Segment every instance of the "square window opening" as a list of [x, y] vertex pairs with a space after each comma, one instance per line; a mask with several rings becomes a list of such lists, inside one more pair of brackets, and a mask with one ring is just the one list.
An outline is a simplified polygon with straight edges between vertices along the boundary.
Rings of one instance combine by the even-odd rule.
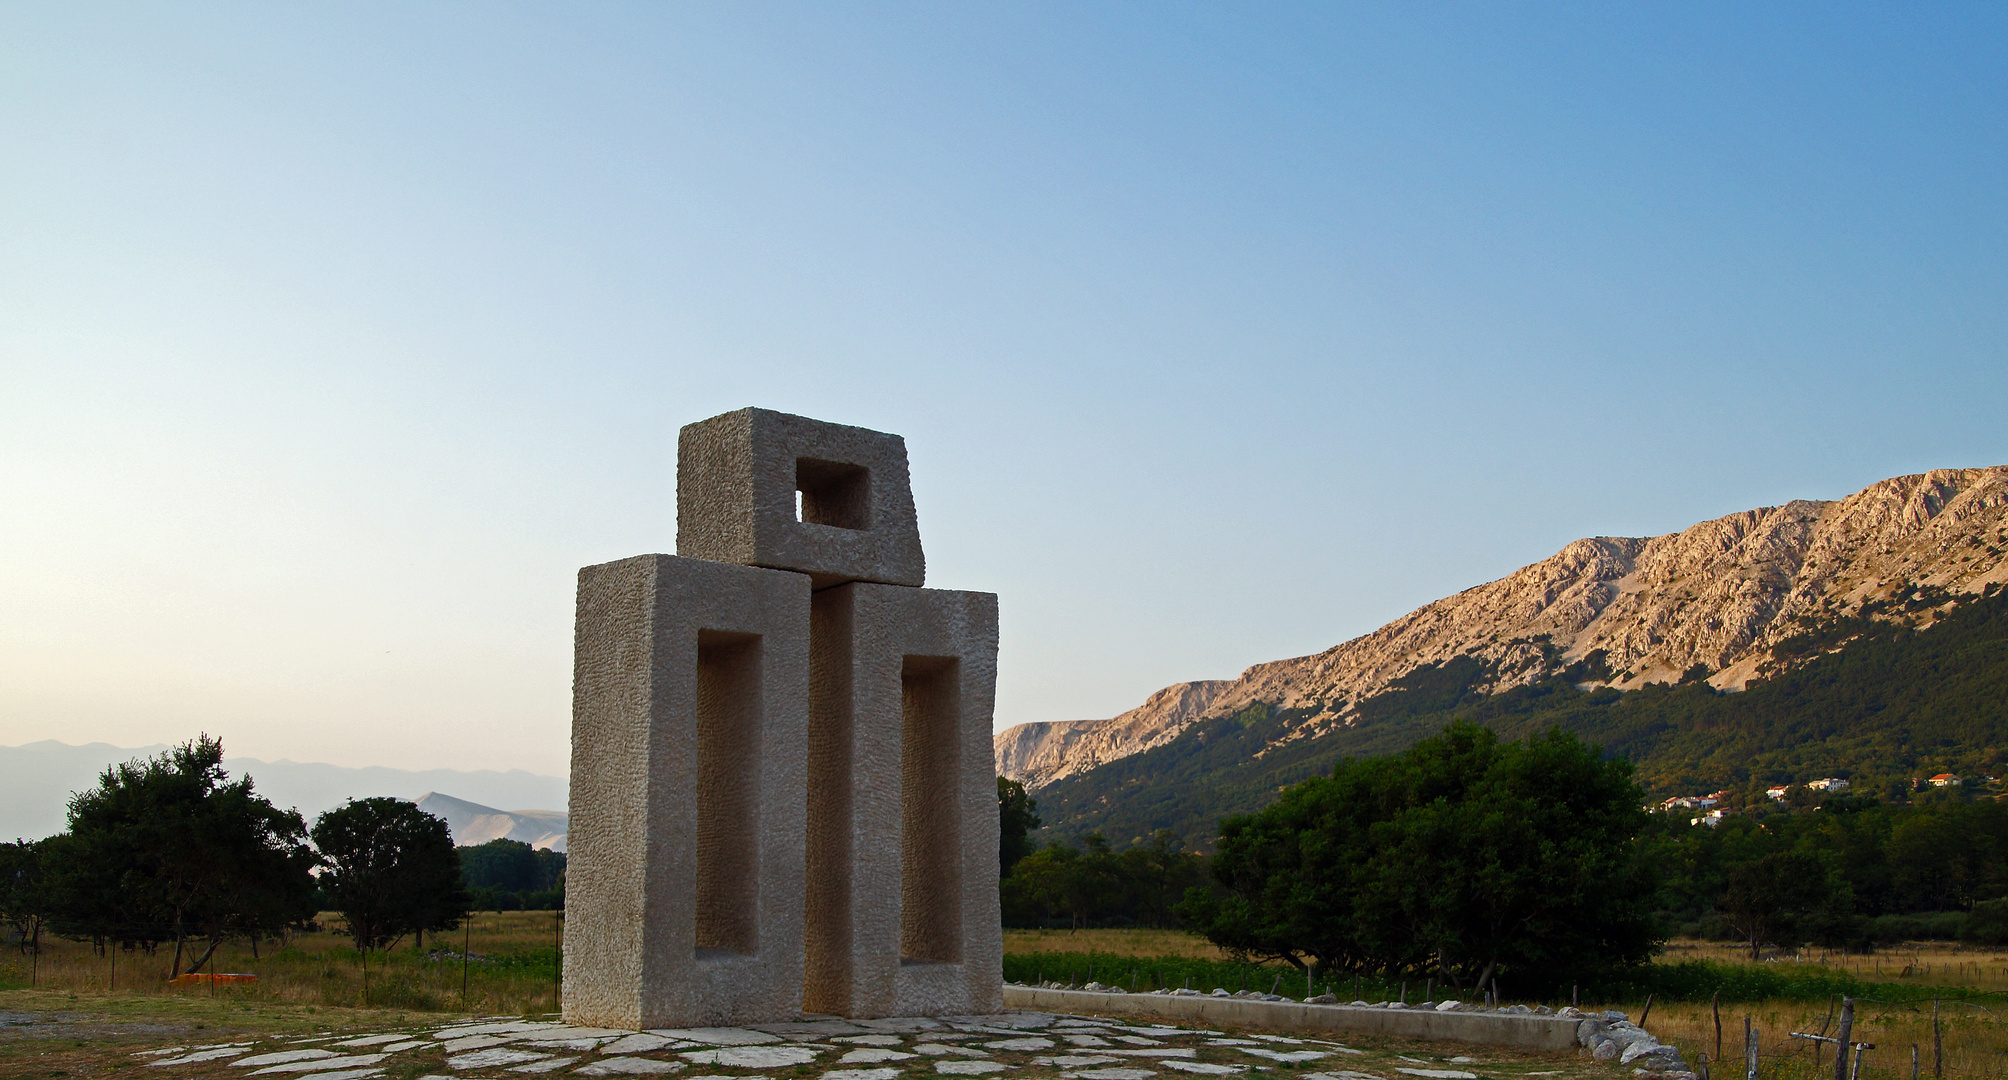
[[801, 522], [854, 530], [870, 529], [870, 472], [865, 467], [810, 458], [801, 458], [796, 461], [797, 517]]

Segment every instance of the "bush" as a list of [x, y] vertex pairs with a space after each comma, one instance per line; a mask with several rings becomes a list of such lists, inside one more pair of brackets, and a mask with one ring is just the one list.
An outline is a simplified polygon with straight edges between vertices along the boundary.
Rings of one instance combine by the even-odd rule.
[[2008, 943], [2008, 898], [1975, 903], [1961, 930], [1961, 938], [1982, 944], [1998, 946]]
[[1870, 920], [1868, 936], [1877, 944], [1892, 944], [1905, 941], [1928, 940], [1955, 940], [1960, 938], [1967, 921], [1967, 915], [1962, 912], [1928, 912], [1908, 915], [1886, 915]]

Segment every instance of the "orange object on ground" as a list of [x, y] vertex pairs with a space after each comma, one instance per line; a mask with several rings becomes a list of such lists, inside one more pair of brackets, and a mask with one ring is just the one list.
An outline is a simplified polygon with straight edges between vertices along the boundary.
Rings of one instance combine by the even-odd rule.
[[184, 986], [205, 983], [247, 983], [256, 982], [258, 977], [254, 974], [238, 973], [188, 973], [169, 980], [169, 986]]

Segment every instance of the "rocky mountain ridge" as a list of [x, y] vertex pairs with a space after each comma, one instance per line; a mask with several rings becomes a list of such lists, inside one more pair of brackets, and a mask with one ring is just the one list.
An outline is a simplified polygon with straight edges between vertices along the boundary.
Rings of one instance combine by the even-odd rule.
[[1178, 683], [1159, 691], [1137, 707], [1111, 719], [1019, 725], [994, 736], [997, 773], [1037, 787], [1171, 741], [1193, 723], [1263, 704], [1301, 711], [1304, 717], [1285, 739], [1312, 737], [1356, 722], [1355, 705], [1419, 669], [1470, 654], [1491, 664], [1494, 692], [1563, 672], [1582, 682], [1633, 689], [1651, 682], [1673, 682], [1699, 666], [1716, 687], [1738, 690], [1761, 671], [1774, 645], [1813, 626], [1856, 615], [1886, 618], [1898, 610], [1928, 626], [1932, 610], [2008, 577], [2008, 466], [1940, 470], [1886, 479], [1838, 501], [1798, 501], [1723, 516], [1676, 533], [1647, 538], [1599, 537], [1575, 541], [1547, 560], [1424, 606], [1380, 628], [1317, 654], [1255, 665], [1237, 679]]

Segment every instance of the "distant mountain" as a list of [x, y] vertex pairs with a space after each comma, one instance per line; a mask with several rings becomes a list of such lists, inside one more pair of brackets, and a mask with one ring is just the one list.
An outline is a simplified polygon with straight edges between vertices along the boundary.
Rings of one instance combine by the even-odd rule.
[[566, 850], [568, 813], [562, 811], [540, 810], [504, 811], [433, 792], [416, 801], [419, 808], [446, 821], [458, 846], [472, 846], [498, 839], [522, 841], [536, 848], [547, 848], [561, 852]]
[[1859, 617], [1933, 620], [1935, 611], [2008, 580], [2008, 467], [1935, 471], [1883, 480], [1839, 501], [1795, 501], [1718, 518], [1672, 534], [1648, 538], [1602, 537], [1575, 541], [1549, 559], [1423, 607], [1375, 631], [1317, 654], [1256, 665], [1236, 679], [1182, 683], [1160, 690], [1137, 708], [1107, 720], [1018, 725], [994, 736], [996, 770], [1037, 789], [1171, 743], [1196, 725], [1257, 710], [1285, 725], [1250, 753], [1267, 756], [1283, 745], [1349, 731], [1371, 742], [1378, 712], [1367, 703], [1428, 683], [1455, 663], [1469, 693], [1493, 694], [1561, 677], [1588, 690], [1605, 685], [1626, 691], [1703, 676], [1714, 688], [1739, 690], [1763, 672], [1781, 641]]
[[[259, 792], [279, 806], [297, 808], [310, 819], [350, 798], [389, 796], [415, 800], [429, 792], [450, 791], [484, 805], [527, 806], [566, 806], [567, 779], [522, 771], [405, 770], [385, 767], [352, 768], [325, 764], [226, 757], [224, 764], [233, 775], [251, 775]], [[40, 838], [63, 830], [69, 795], [95, 785], [99, 774], [110, 765], [160, 753], [166, 745], [126, 748], [99, 743], [77, 746], [49, 740], [0, 749], [0, 838]]]

